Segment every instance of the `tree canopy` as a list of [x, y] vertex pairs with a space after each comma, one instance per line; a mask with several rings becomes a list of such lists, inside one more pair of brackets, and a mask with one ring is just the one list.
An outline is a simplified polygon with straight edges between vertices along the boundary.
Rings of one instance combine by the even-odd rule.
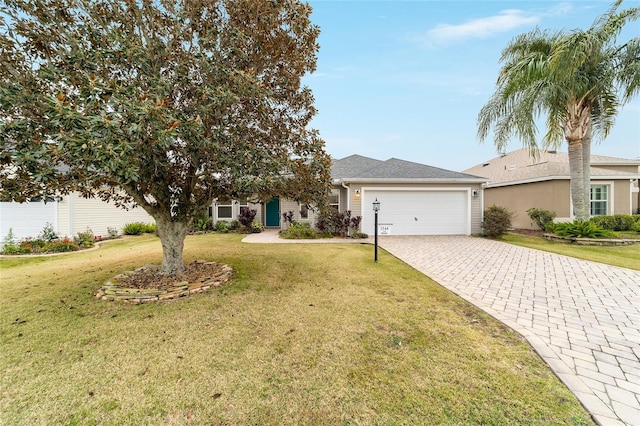
[[310, 22], [311, 7], [296, 0], [7, 0], [0, 8], [0, 199], [23, 201], [33, 196], [77, 191], [122, 205], [133, 201], [155, 218], [164, 249], [163, 272], [171, 274], [182, 272], [182, 246], [187, 226], [216, 199], [247, 197], [265, 201], [276, 194], [305, 202], [321, 200], [328, 192], [330, 161], [318, 132], [307, 127], [316, 112], [312, 92], [300, 83], [303, 76], [315, 70], [319, 28]]
[[538, 29], [514, 38], [502, 52], [501, 60], [504, 64], [499, 73], [495, 92], [478, 114], [478, 137], [483, 140], [494, 130], [494, 143], [499, 150], [503, 149], [512, 137], [517, 137], [534, 155], [538, 147], [536, 119], [546, 115], [546, 133], [542, 141], [542, 148], [557, 147], [563, 139], [568, 143], [572, 184], [572, 201], [576, 217], [583, 220], [589, 218], [590, 162], [590, 147], [592, 135], [599, 140], [606, 138], [615, 121], [619, 109], [640, 91], [640, 37], [631, 38], [622, 44], [617, 44], [617, 38], [626, 23], [635, 21], [640, 15], [640, 6], [618, 11], [623, 0], [617, 0], [606, 13], [599, 17], [589, 29], [551, 32]]

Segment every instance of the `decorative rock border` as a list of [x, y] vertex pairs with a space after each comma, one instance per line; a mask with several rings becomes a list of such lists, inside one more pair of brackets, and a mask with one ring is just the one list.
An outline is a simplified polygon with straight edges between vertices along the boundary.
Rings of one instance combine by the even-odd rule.
[[[185, 297], [197, 293], [201, 293], [213, 287], [218, 287], [230, 281], [233, 271], [228, 265], [221, 265], [220, 270], [215, 274], [200, 282], [189, 283], [188, 281], [181, 281], [172, 287], [164, 289], [145, 288], [145, 289], [122, 287], [117, 284], [118, 279], [139, 271], [150, 268], [149, 266], [141, 267], [134, 271], [128, 271], [115, 277], [100, 288], [95, 297], [98, 299], [109, 301], [120, 301], [125, 303], [134, 304], [148, 303]], [[216, 262], [201, 262], [210, 265], [216, 265]]]
[[614, 239], [586, 238], [564, 237], [559, 236], [552, 234], [543, 234], [544, 238], [550, 241], [569, 243], [580, 245], [601, 246], [620, 246], [629, 245], [640, 244], [640, 239]]

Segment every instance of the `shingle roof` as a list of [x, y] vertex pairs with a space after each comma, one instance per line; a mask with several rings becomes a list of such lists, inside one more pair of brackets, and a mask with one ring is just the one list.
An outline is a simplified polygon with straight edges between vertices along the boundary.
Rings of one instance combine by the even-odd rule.
[[[528, 149], [520, 149], [492, 159], [468, 169], [463, 172], [488, 178], [491, 185], [511, 182], [548, 179], [553, 178], [568, 178], [570, 174], [568, 154], [564, 152], [550, 151], [538, 151], [535, 160], [530, 154]], [[640, 161], [613, 157], [594, 155], [591, 159], [591, 167], [590, 172], [592, 177], [605, 176], [628, 176], [630, 172], [624, 172], [619, 170], [607, 169], [607, 165], [640, 165]]]
[[346, 181], [359, 179], [374, 180], [457, 180], [482, 179], [477, 176], [448, 170], [413, 162], [393, 158], [383, 161], [357, 155], [353, 155], [342, 159], [334, 160], [331, 169], [333, 179]]

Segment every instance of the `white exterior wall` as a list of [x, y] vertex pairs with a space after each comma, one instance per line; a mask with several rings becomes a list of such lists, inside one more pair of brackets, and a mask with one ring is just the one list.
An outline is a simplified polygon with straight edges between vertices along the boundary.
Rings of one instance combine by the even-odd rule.
[[112, 204], [104, 202], [98, 199], [87, 199], [82, 197], [77, 194], [71, 194], [58, 203], [58, 232], [60, 236], [67, 236], [72, 237], [76, 236], [78, 232], [83, 232], [90, 228], [95, 235], [106, 237], [108, 234], [108, 227], [115, 228], [122, 234], [122, 229], [125, 224], [134, 222], [151, 223], [155, 222], [153, 218], [144, 210], [140, 207], [136, 207], [129, 210], [119, 208]]
[[45, 225], [49, 223], [56, 229], [56, 207], [57, 202], [51, 201], [46, 203], [42, 202], [27, 202], [23, 203], [11, 202], [4, 202], [0, 203], [0, 246], [11, 228], [16, 241], [31, 237], [35, 238], [41, 233]]

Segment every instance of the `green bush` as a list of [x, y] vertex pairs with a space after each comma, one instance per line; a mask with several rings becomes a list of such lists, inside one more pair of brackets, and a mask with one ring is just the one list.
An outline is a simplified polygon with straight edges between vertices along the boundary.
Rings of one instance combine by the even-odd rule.
[[230, 223], [231, 230], [235, 231], [239, 229], [241, 226], [241, 225], [240, 221], [236, 220], [232, 220]]
[[46, 244], [43, 248], [43, 252], [68, 252], [80, 250], [79, 249], [78, 245], [73, 241], [67, 237], [63, 238], [65, 239], [53, 241]]
[[30, 250], [23, 247], [16, 243], [15, 236], [12, 228], [9, 228], [9, 232], [3, 239], [3, 245], [1, 253], [4, 254], [12, 254], [10, 255], [19, 254], [23, 254], [30, 253]]
[[222, 233], [227, 233], [231, 230], [231, 226], [229, 222], [222, 220], [218, 220], [215, 224], [213, 228], [214, 231]]
[[148, 223], [143, 225], [143, 232], [146, 233], [156, 233], [157, 229], [157, 224], [155, 223]]
[[564, 237], [577, 238], [614, 238], [618, 236], [614, 231], [608, 230], [601, 227], [589, 220], [590, 221], [580, 221], [557, 223], [554, 226], [553, 232], [557, 235]]
[[545, 230], [549, 224], [552, 224], [556, 216], [556, 213], [551, 211], [535, 208], [531, 208], [527, 210], [529, 216], [537, 225], [541, 230]]
[[287, 230], [281, 232], [281, 237], [287, 239], [315, 239], [318, 237], [316, 229], [312, 229], [308, 223], [293, 222], [289, 226]]
[[358, 230], [354, 230], [351, 236], [351, 237], [355, 239], [364, 239], [368, 238], [368, 234], [362, 232]]
[[483, 231], [484, 235], [489, 238], [498, 238], [507, 232], [511, 226], [511, 219], [513, 214], [508, 209], [494, 205], [493, 205], [484, 211]]
[[211, 229], [212, 227], [212, 219], [207, 216], [203, 216], [195, 221], [192, 226], [192, 230], [195, 231], [205, 232]]
[[264, 229], [264, 225], [259, 221], [253, 221], [251, 224], [250, 229], [251, 233], [261, 233]]
[[90, 228], [87, 228], [87, 231], [77, 233], [76, 242], [79, 247], [88, 248], [93, 247], [95, 244], [94, 234]]
[[640, 221], [638, 221], [633, 225], [632, 230], [632, 231], [639, 232], [640, 232]]
[[608, 230], [615, 231], [630, 231], [633, 227], [636, 222], [636, 218], [632, 215], [622, 214], [617, 214], [615, 215], [609, 215], [595, 216], [589, 219], [601, 228]]
[[35, 239], [27, 238], [19, 244], [20, 248], [25, 250], [24, 253], [36, 253], [41, 252], [43, 248], [46, 244], [46, 240], [39, 238]]
[[126, 235], [141, 235], [141, 234], [146, 232], [147, 227], [148, 226], [141, 222], [134, 222], [132, 223], [126, 223], [123, 228], [123, 233]]

